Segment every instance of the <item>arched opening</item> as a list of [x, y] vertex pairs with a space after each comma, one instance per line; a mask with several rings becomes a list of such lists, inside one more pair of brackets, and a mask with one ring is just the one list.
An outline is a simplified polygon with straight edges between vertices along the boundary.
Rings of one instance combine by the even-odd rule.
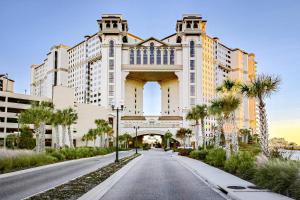
[[159, 84], [157, 83], [159, 82], [147, 82], [144, 86], [143, 97], [144, 97], [143, 101], [144, 115], [161, 115], [161, 89]]

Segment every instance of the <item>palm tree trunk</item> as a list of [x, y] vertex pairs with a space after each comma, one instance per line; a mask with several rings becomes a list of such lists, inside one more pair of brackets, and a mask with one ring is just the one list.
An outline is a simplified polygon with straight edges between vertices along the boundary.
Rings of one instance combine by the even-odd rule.
[[232, 142], [233, 146], [233, 150], [234, 154], [237, 154], [239, 150], [238, 139], [238, 135], [236, 123], [235, 117], [235, 113], [233, 113], [232, 116], [231, 122], [233, 125]]
[[73, 148], [74, 147], [73, 142], [71, 130], [71, 126], [68, 126], [68, 134], [70, 146], [70, 148]]
[[199, 145], [199, 123], [200, 122], [196, 121], [196, 129], [195, 138], [196, 142], [195, 140], [195, 145], [196, 151], [198, 149]]
[[206, 149], [206, 135], [204, 125], [204, 120], [201, 120], [201, 129], [203, 140], [203, 149]]
[[215, 146], [217, 149], [220, 145], [220, 139], [222, 131], [223, 121], [222, 123], [223, 120], [219, 118], [217, 120], [218, 127], [216, 135], [216, 139]]
[[259, 141], [261, 146], [262, 152], [265, 156], [269, 157], [269, 146], [268, 148], [269, 143], [268, 139], [269, 139], [268, 131], [267, 116], [265, 107], [265, 103], [264, 103], [262, 98], [258, 98], [259, 106], [258, 105], [259, 111], [259, 118], [260, 122], [259, 126], [260, 134], [260, 139]]
[[55, 126], [56, 136], [55, 140], [56, 138], [56, 148], [59, 149], [60, 147], [60, 140], [59, 136], [60, 138], [59, 130], [58, 126]]
[[64, 124], [62, 127], [62, 146], [65, 147], [66, 145], [66, 127]]
[[40, 134], [39, 138], [40, 142], [40, 152], [45, 152], [45, 123], [42, 123], [40, 127]]
[[40, 138], [39, 140], [40, 132], [40, 128], [39, 127], [35, 127], [34, 129], [36, 140], [36, 150], [35, 148], [36, 152], [38, 152], [39, 154], [40, 150]]

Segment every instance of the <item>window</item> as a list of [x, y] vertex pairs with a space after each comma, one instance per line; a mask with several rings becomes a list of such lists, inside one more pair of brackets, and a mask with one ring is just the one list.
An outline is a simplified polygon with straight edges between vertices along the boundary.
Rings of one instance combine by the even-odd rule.
[[178, 36], [176, 42], [177, 43], [181, 43], [181, 41], [182, 41], [180, 36]]
[[157, 49], [156, 56], [156, 60], [158, 61], [156, 61], [159, 66], [161, 63], [161, 50], [159, 49]]
[[195, 96], [195, 85], [190, 85], [190, 96]]
[[114, 83], [114, 73], [113, 72], [109, 72], [109, 83]]
[[195, 60], [190, 60], [190, 70], [195, 70]]
[[137, 49], [137, 55], [136, 64], [141, 64], [141, 50], [139, 49]]
[[147, 49], [144, 49], [143, 52], [143, 64], [148, 64], [148, 60]]
[[154, 64], [154, 44], [152, 41], [150, 44], [150, 64]]
[[168, 64], [168, 52], [166, 48], [164, 50], [163, 60], [163, 64], [166, 64], [164, 65]]
[[114, 70], [114, 61], [115, 60], [111, 59], [109, 61], [109, 70]]
[[194, 45], [194, 41], [190, 41], [190, 57], [194, 57], [195, 53]]
[[190, 83], [195, 83], [195, 73], [193, 72], [191, 73], [190, 74]]
[[114, 41], [111, 40], [109, 43], [109, 57], [114, 57]]
[[175, 49], [171, 48], [170, 53], [170, 64], [173, 65], [174, 65], [174, 50]]
[[134, 50], [132, 49], [130, 49], [130, 64], [134, 64]]

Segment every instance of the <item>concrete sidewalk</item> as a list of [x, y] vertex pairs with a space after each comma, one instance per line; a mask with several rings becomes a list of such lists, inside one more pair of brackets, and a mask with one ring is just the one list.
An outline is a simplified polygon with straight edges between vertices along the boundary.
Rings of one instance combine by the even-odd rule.
[[[275, 193], [269, 191], [264, 189], [254, 189], [248, 188], [255, 185], [251, 183], [233, 175], [224, 171], [197, 160], [186, 157], [180, 156], [173, 154], [175, 159], [185, 167], [190, 170], [196, 175], [197, 175], [210, 185], [212, 187], [221, 191], [232, 199], [239, 200], [292, 200], [292, 199], [282, 195]], [[246, 189], [233, 189], [227, 188], [231, 186], [240, 186]]]

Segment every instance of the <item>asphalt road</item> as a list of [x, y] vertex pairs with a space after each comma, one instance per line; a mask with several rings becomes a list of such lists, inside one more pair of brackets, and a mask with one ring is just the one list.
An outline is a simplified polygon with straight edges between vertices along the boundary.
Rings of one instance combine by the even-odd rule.
[[209, 187], [190, 171], [177, 162], [171, 155], [165, 152], [153, 151], [143, 153], [143, 157], [106, 193], [100, 200], [180, 200], [223, 200], [225, 199]]
[[[62, 184], [77, 177], [81, 176], [94, 171], [110, 163], [114, 162], [115, 158], [115, 153], [107, 156], [101, 157], [97, 157], [83, 160], [79, 160], [75, 162], [52, 167], [38, 170], [26, 173], [5, 178], [0, 178], [0, 200], [16, 200], [25, 198], [32, 195], [49, 189]], [[121, 158], [134, 153], [133, 151], [129, 152], [119, 152], [120, 159]]]

